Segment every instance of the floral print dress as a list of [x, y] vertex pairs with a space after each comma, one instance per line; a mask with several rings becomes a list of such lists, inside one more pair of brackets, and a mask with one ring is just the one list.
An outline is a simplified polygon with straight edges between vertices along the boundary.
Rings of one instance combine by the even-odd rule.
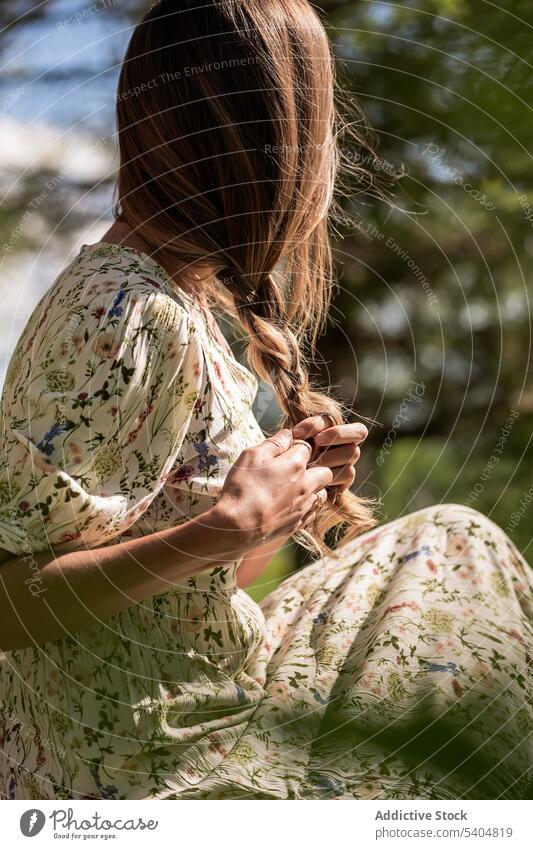
[[[284, 581], [259, 607], [236, 583], [237, 563], [223, 562], [111, 617], [62, 638], [0, 655], [0, 794], [9, 799], [346, 798], [531, 798], [533, 699], [531, 680], [533, 585], [530, 568], [500, 528], [471, 508], [445, 504], [405, 516], [340, 547], [335, 557], [320, 559]], [[243, 449], [264, 438], [251, 409], [258, 384], [253, 375], [235, 360], [190, 296], [173, 288], [171, 279], [150, 257], [130, 248], [101, 243], [83, 247], [38, 305], [11, 360], [3, 392], [0, 464], [0, 547], [20, 558], [29, 592], [44, 601], [46, 593], [31, 555], [52, 545], [63, 551], [103, 546], [174, 526], [202, 513], [217, 500], [227, 471]]]

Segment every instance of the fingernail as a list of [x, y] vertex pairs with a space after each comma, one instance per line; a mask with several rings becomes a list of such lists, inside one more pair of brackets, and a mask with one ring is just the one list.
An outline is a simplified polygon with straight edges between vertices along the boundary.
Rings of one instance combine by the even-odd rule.
[[307, 431], [306, 427], [301, 425], [297, 425], [292, 429], [292, 433], [295, 439], [296, 438], [302, 438], [306, 435]]

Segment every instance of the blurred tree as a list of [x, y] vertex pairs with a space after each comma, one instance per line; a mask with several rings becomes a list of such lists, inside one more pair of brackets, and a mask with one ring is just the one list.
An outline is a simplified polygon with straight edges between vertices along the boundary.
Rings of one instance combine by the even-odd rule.
[[[323, 2], [338, 57], [341, 82], [360, 100], [380, 140], [380, 160], [373, 167], [387, 173], [403, 164], [408, 172], [398, 185], [394, 209], [362, 199], [347, 203], [361, 222], [361, 234], [350, 233], [336, 244], [342, 283], [335, 303], [344, 342], [337, 331], [327, 334], [319, 351], [348, 403], [382, 423], [372, 432], [372, 451], [364, 451], [367, 483], [383, 496], [385, 515], [391, 517], [441, 499], [470, 503], [506, 526], [532, 483], [531, 417], [533, 398], [531, 379], [530, 264], [533, 251], [533, 173], [530, 140], [533, 112], [532, 51], [533, 9], [525, 0], [514, 2], [511, 10], [484, 2], [474, 4], [456, 0], [433, 0], [423, 3]], [[525, 551], [531, 542], [531, 514], [511, 533]], [[496, 451], [496, 460], [487, 473], [486, 466]]]

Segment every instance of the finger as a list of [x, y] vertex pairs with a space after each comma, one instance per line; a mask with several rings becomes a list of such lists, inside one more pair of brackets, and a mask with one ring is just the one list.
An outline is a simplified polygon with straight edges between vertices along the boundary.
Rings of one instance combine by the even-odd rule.
[[368, 435], [368, 430], [364, 424], [360, 423], [350, 423], [327, 428], [319, 433], [315, 438], [315, 444], [320, 446], [327, 445], [329, 446], [343, 444], [351, 442], [357, 444], [365, 440]]
[[284, 428], [265, 440], [259, 445], [257, 450], [261, 453], [267, 454], [272, 457], [278, 456], [286, 452], [293, 444], [293, 438], [292, 431], [288, 428]]
[[312, 438], [324, 429], [331, 427], [331, 422], [328, 417], [321, 415], [316, 415], [304, 419], [292, 428], [294, 438], [301, 438], [305, 439]]
[[325, 504], [328, 499], [328, 493], [326, 489], [321, 489], [310, 496], [305, 503], [302, 509], [302, 515], [299, 523], [300, 527], [304, 526], [315, 517], [318, 510]]
[[305, 474], [305, 486], [308, 493], [316, 492], [328, 486], [332, 483], [334, 475], [332, 470], [328, 467], [315, 466], [313, 467], [307, 467]]
[[313, 452], [313, 448], [307, 441], [298, 439], [293, 441], [291, 448], [286, 453], [286, 459], [296, 458], [306, 466], [310, 461]]
[[325, 449], [317, 456], [312, 465], [319, 465], [328, 466], [332, 468], [356, 463], [359, 459], [361, 455], [361, 449], [353, 443], [349, 443], [336, 448]]

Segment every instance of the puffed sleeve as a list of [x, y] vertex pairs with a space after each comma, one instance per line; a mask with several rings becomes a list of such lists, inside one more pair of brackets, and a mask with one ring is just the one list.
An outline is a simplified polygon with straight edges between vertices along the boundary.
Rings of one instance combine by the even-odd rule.
[[28, 338], [22, 338], [8, 371], [2, 403], [2, 455], [0, 470], [0, 547], [18, 555], [46, 550], [50, 544], [63, 550], [107, 544], [130, 527], [148, 507], [164, 484], [180, 451], [202, 383], [203, 354], [194, 323], [186, 308], [167, 293], [144, 287], [121, 287], [110, 284], [94, 297], [73, 305], [67, 321], [60, 303], [50, 302], [35, 323]]

